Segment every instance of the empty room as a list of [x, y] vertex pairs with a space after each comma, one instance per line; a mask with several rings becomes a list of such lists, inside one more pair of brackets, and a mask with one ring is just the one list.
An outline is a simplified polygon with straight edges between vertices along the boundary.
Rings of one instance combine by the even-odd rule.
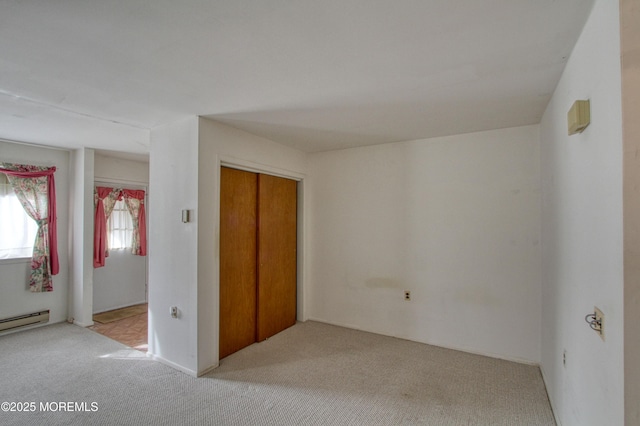
[[[0, 8], [0, 424], [244, 424], [609, 425], [640, 425], [640, 158], [640, 5], [635, 0], [451, 1], [369, 0], [315, 1], [270, 0], [43, 2], [8, 0]], [[128, 319], [102, 320], [97, 316], [133, 308]]]

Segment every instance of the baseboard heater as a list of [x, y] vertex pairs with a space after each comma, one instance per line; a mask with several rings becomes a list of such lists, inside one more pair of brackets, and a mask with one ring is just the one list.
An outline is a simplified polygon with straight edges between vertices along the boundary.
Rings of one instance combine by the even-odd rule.
[[0, 320], [0, 331], [4, 331], [10, 329], [31, 325], [39, 323], [45, 323], [49, 321], [49, 315], [50, 311], [46, 310], [29, 314], [21, 315], [13, 317]]

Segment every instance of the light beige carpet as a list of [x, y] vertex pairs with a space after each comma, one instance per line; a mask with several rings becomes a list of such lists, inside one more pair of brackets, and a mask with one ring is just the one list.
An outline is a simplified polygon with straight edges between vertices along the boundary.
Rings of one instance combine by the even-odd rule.
[[147, 304], [139, 304], [141, 305], [136, 305], [118, 309], [105, 312], [93, 315], [93, 321], [103, 324], [109, 323], [137, 315], [143, 314], [147, 312], [148, 306]]
[[[57, 324], [0, 337], [0, 401], [36, 403], [36, 410], [28, 412], [0, 412], [0, 425], [359, 425], [554, 425], [553, 417], [538, 368], [308, 321], [288, 329], [264, 342], [255, 344], [222, 360], [220, 367], [204, 377], [196, 379], [151, 360], [141, 353], [88, 330], [70, 324]], [[81, 411], [40, 411], [40, 402], [77, 402]]]

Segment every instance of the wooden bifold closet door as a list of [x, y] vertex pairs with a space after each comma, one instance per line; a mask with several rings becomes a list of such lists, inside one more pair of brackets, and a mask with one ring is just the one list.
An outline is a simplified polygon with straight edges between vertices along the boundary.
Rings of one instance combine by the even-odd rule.
[[222, 167], [221, 172], [220, 221], [220, 343], [219, 357], [223, 358], [257, 341], [262, 341], [295, 324], [296, 312], [297, 184], [294, 180]]

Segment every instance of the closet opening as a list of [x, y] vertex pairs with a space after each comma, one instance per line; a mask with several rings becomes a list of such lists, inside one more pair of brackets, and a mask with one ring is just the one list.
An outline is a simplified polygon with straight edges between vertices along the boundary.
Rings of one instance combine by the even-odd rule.
[[220, 182], [220, 346], [219, 357], [223, 358], [255, 342], [262, 341], [295, 324], [297, 316], [297, 286], [298, 184], [296, 180], [222, 166]]

